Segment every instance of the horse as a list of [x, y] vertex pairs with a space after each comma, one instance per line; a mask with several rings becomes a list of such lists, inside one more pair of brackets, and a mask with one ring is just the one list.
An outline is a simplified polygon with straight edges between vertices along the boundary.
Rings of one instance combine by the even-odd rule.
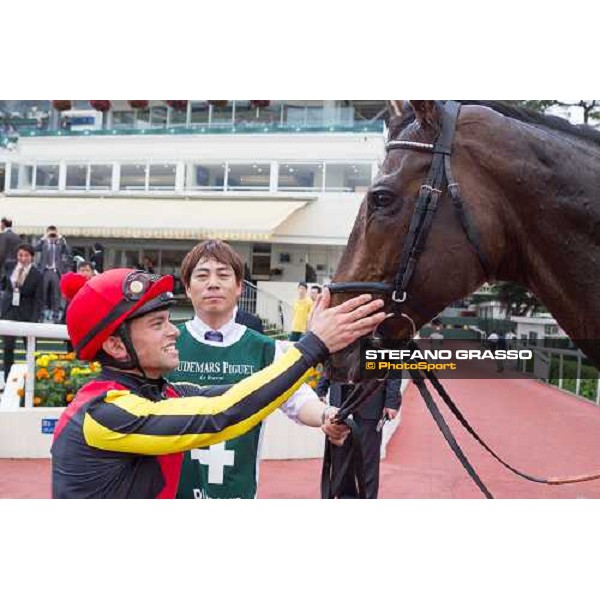
[[[600, 133], [588, 127], [573, 125], [563, 119], [496, 102], [469, 102], [408, 101], [390, 121], [386, 155], [379, 172], [365, 195], [331, 285], [332, 306], [359, 292], [369, 292], [386, 300], [385, 310], [392, 311], [396, 318], [388, 319], [379, 335], [389, 339], [411, 338], [415, 332], [453, 302], [477, 290], [484, 282], [513, 281], [525, 286], [538, 297], [596, 366], [600, 368], [600, 346], [592, 341], [600, 339]], [[357, 344], [332, 358], [334, 378], [357, 381], [357, 349]]]

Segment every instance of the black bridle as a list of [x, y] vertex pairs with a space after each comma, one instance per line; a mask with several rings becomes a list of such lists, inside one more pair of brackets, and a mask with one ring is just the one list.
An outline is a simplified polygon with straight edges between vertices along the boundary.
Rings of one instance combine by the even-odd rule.
[[[432, 144], [404, 140], [390, 141], [387, 145], [387, 150], [403, 149], [429, 152], [433, 154], [432, 162], [426, 179], [420, 190], [394, 283], [365, 281], [332, 283], [328, 287], [331, 294], [342, 293], [372, 293], [392, 296], [394, 314], [413, 321], [403, 310], [402, 305], [407, 303], [409, 285], [420, 255], [423, 251], [436, 209], [445, 185], [467, 238], [475, 250], [488, 281], [493, 281], [491, 264], [482, 248], [478, 234], [463, 206], [458, 184], [453, 177], [450, 160], [460, 103], [448, 100], [444, 105], [437, 103], [442, 115], [442, 128], [436, 142]], [[600, 479], [600, 473], [564, 478], [543, 478], [529, 475], [513, 467], [499, 456], [473, 429], [433, 372], [411, 370], [410, 375], [442, 434], [462, 465], [478, 487], [487, 498], [493, 497], [462, 451], [425, 383], [427, 379], [456, 419], [481, 446], [503, 466], [515, 474], [529, 481], [549, 485], [560, 485]], [[364, 465], [359, 441], [350, 414], [379, 390], [386, 380], [371, 380], [357, 386], [334, 417], [334, 421], [350, 423], [352, 434], [352, 457], [337, 474], [333, 470], [330, 456], [331, 448], [327, 442], [322, 474], [322, 496], [326, 498], [337, 497], [345, 471], [353, 466], [355, 483], [358, 497], [365, 497]], [[408, 348], [417, 349], [415, 342], [411, 340], [406, 343]], [[413, 334], [417, 333], [413, 322]]]
[[[460, 222], [468, 240], [475, 249], [484, 272], [489, 281], [492, 272], [491, 265], [482, 249], [478, 234], [463, 206], [458, 184], [453, 177], [450, 161], [458, 116], [460, 111], [460, 102], [449, 101], [444, 104], [436, 103], [441, 115], [441, 129], [435, 143], [425, 143], [407, 140], [390, 140], [386, 146], [387, 152], [399, 149], [431, 153], [433, 157], [427, 176], [419, 191], [394, 282], [353, 281], [332, 283], [327, 286], [331, 294], [352, 293], [368, 293], [387, 296], [391, 299], [394, 317], [408, 320], [412, 327], [412, 339], [416, 334], [415, 320], [405, 311], [407, 306], [413, 314], [422, 313], [414, 299], [408, 296], [409, 287], [419, 259], [424, 250], [436, 211], [445, 186], [451, 198]], [[349, 423], [353, 411], [375, 394], [385, 383], [385, 379], [357, 385], [335, 416], [335, 421]], [[474, 472], [462, 457], [449, 429], [439, 421], [434, 407], [429, 401], [422, 377], [417, 380], [411, 372], [417, 386], [447, 440], [471, 476]], [[322, 493], [324, 497], [335, 497], [337, 489], [333, 482], [340, 480], [341, 476], [335, 477], [326, 450], [322, 480]], [[362, 471], [360, 450], [357, 440], [352, 440], [357, 466], [356, 471]], [[356, 483], [359, 495], [364, 494], [364, 481], [358, 479]], [[377, 330], [372, 333], [374, 338], [385, 337]], [[325, 449], [330, 451], [328, 443]]]
[[[406, 304], [414, 314], [419, 312], [412, 297], [408, 303], [408, 291], [418, 260], [424, 249], [437, 207], [445, 184], [468, 240], [474, 247], [488, 279], [491, 272], [490, 263], [481, 248], [478, 235], [464, 209], [458, 186], [453, 176], [450, 161], [457, 120], [461, 104], [451, 100], [444, 104], [437, 103], [441, 116], [441, 130], [435, 143], [425, 143], [407, 140], [390, 140], [385, 147], [388, 152], [399, 149], [432, 153], [433, 157], [425, 182], [421, 185], [394, 282], [355, 281], [331, 283], [327, 286], [331, 294], [352, 293], [369, 293], [391, 297], [394, 317], [407, 319], [412, 325], [412, 339], [416, 334], [416, 325], [404, 308]], [[352, 428], [351, 413], [381, 389], [386, 380], [379, 380], [357, 385], [341, 407], [334, 420], [351, 425], [353, 453], [355, 457], [355, 471], [363, 472], [360, 445]], [[335, 497], [343, 474], [334, 474], [330, 457], [331, 445], [327, 442], [322, 474], [322, 497]], [[359, 497], [364, 497], [365, 483], [363, 478], [357, 478], [356, 485]], [[373, 338], [382, 337], [377, 330], [373, 332]]]
[[[412, 322], [414, 335], [414, 322], [404, 311], [403, 305], [409, 303], [408, 290], [419, 259], [424, 249], [437, 207], [445, 186], [451, 198], [459, 220], [468, 240], [475, 250], [487, 280], [493, 280], [491, 264], [483, 250], [478, 233], [464, 208], [458, 184], [454, 179], [450, 161], [458, 116], [460, 109], [460, 102], [448, 101], [444, 104], [438, 102], [438, 108], [441, 113], [441, 131], [435, 143], [424, 143], [406, 140], [392, 140], [387, 143], [386, 148], [388, 152], [398, 149], [411, 150], [432, 153], [433, 157], [429, 171], [419, 193], [394, 282], [353, 281], [332, 283], [327, 286], [331, 294], [348, 293], [372, 293], [391, 297], [393, 313]], [[417, 310], [413, 303], [410, 308]]]

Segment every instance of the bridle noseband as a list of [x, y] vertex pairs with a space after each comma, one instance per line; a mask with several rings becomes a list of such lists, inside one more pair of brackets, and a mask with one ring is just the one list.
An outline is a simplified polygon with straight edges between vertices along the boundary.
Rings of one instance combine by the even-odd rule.
[[[407, 303], [409, 286], [419, 258], [423, 251], [445, 183], [461, 225], [468, 240], [474, 248], [487, 279], [492, 280], [492, 272], [491, 264], [483, 250], [478, 233], [465, 210], [459, 191], [459, 186], [453, 177], [450, 160], [457, 119], [460, 109], [460, 102], [448, 101], [444, 104], [437, 103], [442, 116], [442, 125], [440, 133], [435, 143], [426, 143], [404, 140], [392, 140], [387, 143], [386, 150], [405, 149], [432, 153], [433, 157], [429, 172], [420, 190], [403, 249], [394, 283], [388, 282], [356, 281], [332, 283], [327, 286], [331, 294], [348, 293], [370, 293], [387, 295], [391, 297], [394, 314], [400, 317], [413, 321], [403, 310], [403, 305]], [[415, 327], [413, 322], [413, 335]]]
[[[413, 320], [402, 310], [402, 305], [407, 303], [407, 291], [419, 257], [423, 250], [444, 184], [450, 196], [462, 227], [468, 240], [474, 248], [488, 281], [494, 280], [490, 262], [482, 249], [478, 233], [464, 208], [457, 184], [453, 177], [450, 162], [451, 148], [461, 104], [449, 100], [445, 105], [437, 104], [442, 112], [442, 128], [435, 145], [404, 140], [391, 141], [386, 145], [386, 150], [403, 149], [429, 152], [433, 153], [433, 159], [426, 179], [420, 190], [394, 283], [365, 281], [332, 283], [327, 286], [331, 293], [370, 293], [391, 295], [395, 315]], [[474, 430], [444, 388], [434, 372], [425, 371], [423, 376], [419, 370], [409, 370], [410, 376], [413, 380], [444, 437], [467, 472], [487, 498], [493, 497], [468, 460], [450, 429], [425, 383], [426, 378], [433, 386], [447, 407], [466, 430], [487, 452], [513, 473], [532, 482], [550, 485], [560, 485], [600, 479], [600, 473], [564, 478], [543, 478], [529, 475], [513, 467], [499, 456]], [[361, 404], [369, 399], [383, 384], [386, 380], [368, 380], [362, 389], [358, 384], [333, 419], [338, 422], [346, 422], [350, 414]], [[326, 451], [322, 474], [322, 497], [328, 498], [337, 497], [348, 466], [336, 473]], [[365, 497], [366, 484], [360, 451], [360, 443], [356, 442], [359, 454], [355, 462], [360, 464], [355, 478], [359, 497]], [[418, 350], [414, 341], [407, 341], [407, 347]], [[331, 451], [328, 440], [326, 448]]]

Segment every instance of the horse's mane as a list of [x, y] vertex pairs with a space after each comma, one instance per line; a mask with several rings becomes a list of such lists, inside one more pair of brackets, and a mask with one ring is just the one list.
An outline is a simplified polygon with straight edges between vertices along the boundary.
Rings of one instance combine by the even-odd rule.
[[[600, 145], [600, 132], [587, 125], [574, 125], [567, 120], [557, 116], [544, 114], [533, 110], [518, 106], [512, 105], [497, 101], [462, 100], [461, 103], [465, 105], [474, 105], [487, 107], [507, 117], [526, 123], [564, 133]], [[408, 103], [404, 104], [402, 116], [400, 122], [394, 125], [393, 133], [397, 134], [407, 126], [410, 122], [414, 121], [414, 114]]]

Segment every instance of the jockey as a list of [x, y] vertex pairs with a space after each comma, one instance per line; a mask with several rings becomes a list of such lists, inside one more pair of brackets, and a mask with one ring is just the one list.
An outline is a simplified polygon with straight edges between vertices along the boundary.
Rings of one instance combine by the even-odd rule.
[[75, 273], [65, 275], [60, 283], [63, 294], [71, 300], [67, 314], [67, 328], [78, 359], [99, 361], [103, 368], [99, 377], [83, 386], [57, 423], [52, 448], [52, 488], [54, 498], [174, 498], [177, 489], [184, 451], [217, 443], [239, 436], [252, 428], [287, 400], [307, 378], [312, 366], [374, 329], [386, 317], [380, 310], [384, 303], [364, 295], [328, 309], [328, 296], [318, 305], [313, 318], [312, 331], [274, 363], [235, 385], [200, 388], [194, 386], [170, 384], [163, 377], [178, 366], [176, 343], [179, 332], [169, 319], [169, 309], [173, 302], [173, 277], [161, 277], [129, 269], [113, 269], [88, 280]]

